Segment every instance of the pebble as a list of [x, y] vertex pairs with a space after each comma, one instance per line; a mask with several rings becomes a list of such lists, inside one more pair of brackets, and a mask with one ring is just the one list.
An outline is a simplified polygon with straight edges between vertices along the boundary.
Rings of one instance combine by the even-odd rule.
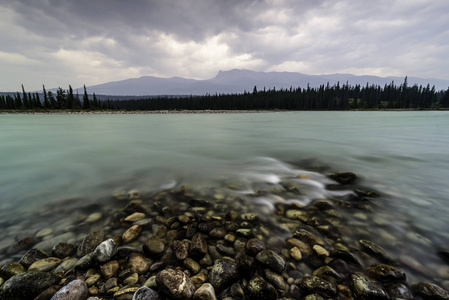
[[196, 300], [216, 300], [215, 290], [213, 286], [209, 283], [204, 283], [196, 290], [193, 296], [193, 299]]
[[356, 296], [361, 299], [390, 299], [387, 293], [379, 282], [375, 281], [360, 273], [354, 273], [350, 275], [350, 284]]
[[286, 264], [283, 258], [273, 251], [271, 250], [266, 250], [259, 252], [256, 257], [256, 261], [257, 260], [261, 263], [269, 267], [278, 272], [282, 272], [285, 268]]
[[134, 285], [138, 282], [139, 278], [139, 275], [136, 273], [131, 274], [130, 276], [123, 280], [123, 284], [126, 285]]
[[120, 266], [118, 262], [119, 261], [113, 260], [100, 266], [100, 272], [103, 277], [103, 278], [107, 279], [112, 277], [117, 272], [120, 267]]
[[160, 289], [161, 293], [167, 297], [177, 300], [191, 299], [193, 296], [195, 291], [195, 287], [193, 283], [189, 277], [183, 272], [178, 270], [167, 269], [160, 272], [156, 275], [156, 279], [157, 285]]
[[252, 278], [249, 282], [246, 289], [247, 291], [247, 295], [249, 299], [261, 299], [259, 300], [266, 299], [276, 299], [278, 298], [278, 294], [275, 288], [269, 283], [259, 276], [255, 276], [257, 277]]
[[7, 279], [16, 275], [26, 272], [26, 269], [21, 264], [16, 262], [12, 262], [5, 266], [0, 269], [0, 276], [1, 276]]
[[41, 230], [36, 233], [35, 237], [37, 238], [41, 238], [51, 235], [53, 233], [53, 229], [49, 228], [45, 228]]
[[159, 300], [161, 299], [158, 293], [154, 290], [148, 287], [144, 286], [142, 287], [140, 287], [134, 294], [132, 300]]
[[123, 233], [122, 238], [122, 242], [125, 244], [130, 242], [137, 238], [137, 237], [140, 233], [142, 229], [139, 225], [133, 225], [127, 230]]
[[68, 257], [74, 254], [76, 250], [76, 246], [72, 244], [64, 242], [60, 242], [55, 245], [52, 250], [51, 253], [54, 257], [57, 257], [61, 259], [67, 257]]
[[302, 255], [300, 249], [298, 247], [294, 247], [290, 249], [289, 253], [291, 257], [297, 261], [303, 260], [302, 259]]
[[143, 246], [143, 251], [146, 256], [151, 257], [156, 257], [160, 255], [161, 255], [165, 248], [165, 246], [164, 242], [160, 239], [158, 239], [152, 238], [145, 242]]
[[319, 245], [314, 245], [313, 248], [313, 250], [318, 257], [323, 258], [329, 256], [329, 252], [321, 246]]
[[78, 260], [78, 259], [74, 257], [62, 261], [53, 271], [53, 273], [58, 274], [62, 273], [63, 274], [74, 268]]
[[117, 252], [117, 247], [113, 239], [107, 239], [101, 243], [95, 248], [94, 253], [94, 258], [100, 263], [104, 263], [112, 259], [112, 258]]
[[426, 299], [447, 300], [449, 299], [449, 292], [446, 290], [435, 284], [427, 282], [422, 282], [424, 283], [419, 283], [412, 286], [413, 292], [417, 295], [421, 296]]
[[227, 287], [239, 279], [239, 274], [236, 263], [228, 259], [217, 259], [209, 273], [208, 278], [209, 283], [213, 285], [215, 291], [220, 292]]
[[404, 271], [400, 267], [392, 266], [384, 264], [374, 264], [369, 266], [366, 270], [367, 274], [372, 277], [378, 280], [383, 281], [404, 281], [406, 280], [406, 276]]
[[129, 257], [127, 266], [131, 269], [131, 271], [139, 274], [143, 274], [147, 272], [150, 268], [152, 261], [149, 259], [138, 253], [132, 253]]
[[246, 244], [246, 251], [249, 255], [254, 256], [255, 256], [260, 252], [264, 250], [265, 250], [265, 246], [263, 243], [263, 242], [256, 238], [250, 238]]
[[96, 222], [102, 218], [103, 217], [102, 213], [98, 212], [97, 213], [93, 213], [88, 216], [85, 221], [87, 223], [92, 223]]
[[301, 289], [307, 293], [317, 293], [325, 295], [329, 297], [334, 297], [336, 294], [336, 289], [332, 284], [327, 281], [315, 276], [306, 276], [301, 279], [300, 285]]
[[44, 272], [49, 271], [57, 267], [62, 261], [58, 258], [53, 257], [49, 257], [49, 258], [42, 259], [33, 263], [29, 268], [28, 271]]
[[37, 261], [41, 259], [48, 258], [48, 256], [44, 251], [34, 248], [26, 252], [24, 256], [20, 259], [19, 263], [22, 265], [26, 268], [27, 268], [32, 264]]
[[129, 222], [134, 222], [139, 221], [146, 218], [146, 215], [144, 213], [138, 212], [136, 212], [128, 216], [124, 219], [124, 221]]
[[51, 286], [55, 284], [59, 281], [59, 277], [51, 273], [45, 272], [26, 272], [14, 276], [7, 280], [0, 288], [0, 299], [16, 300], [29, 299], [33, 299], [41, 293]]
[[103, 231], [94, 231], [86, 236], [83, 240], [78, 247], [77, 252], [77, 256], [80, 257], [84, 256], [89, 253], [95, 250], [95, 249], [104, 239], [104, 235], [105, 235]]

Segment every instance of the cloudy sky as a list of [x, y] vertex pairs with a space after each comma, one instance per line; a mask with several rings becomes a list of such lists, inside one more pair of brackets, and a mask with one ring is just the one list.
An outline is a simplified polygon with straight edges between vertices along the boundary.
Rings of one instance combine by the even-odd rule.
[[90, 85], [146, 75], [166, 77], [179, 76], [200, 79], [213, 78], [219, 70], [229, 70], [235, 68], [259, 71], [289, 71], [310, 74], [351, 73], [359, 75], [398, 76], [449, 79], [449, 0], [191, 0], [0, 0], [0, 91], [16, 91], [23, 83], [27, 90], [40, 89], [43, 83], [47, 88]]

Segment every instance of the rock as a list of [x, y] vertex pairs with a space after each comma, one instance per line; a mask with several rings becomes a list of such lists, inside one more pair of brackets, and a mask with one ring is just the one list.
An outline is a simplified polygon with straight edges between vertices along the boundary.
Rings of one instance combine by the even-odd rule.
[[415, 294], [420, 296], [424, 298], [424, 299], [435, 300], [448, 300], [449, 298], [449, 292], [435, 284], [426, 282], [422, 283], [420, 283], [412, 285], [412, 289]]
[[124, 219], [125, 222], [135, 222], [140, 220], [145, 219], [146, 215], [144, 213], [140, 212], [135, 212]]
[[319, 238], [310, 232], [304, 229], [300, 229], [296, 231], [295, 231], [293, 235], [294, 237], [299, 239], [306, 243], [310, 246], [312, 247], [315, 245], [325, 246], [325, 245], [324, 241], [320, 238]]
[[116, 278], [111, 278], [107, 280], [104, 285], [104, 289], [106, 292], [118, 286], [118, 279]]
[[45, 290], [37, 296], [34, 300], [50, 300], [58, 291], [60, 287], [56, 285], [53, 285]]
[[317, 268], [313, 273], [313, 276], [319, 277], [325, 280], [329, 281], [336, 280], [340, 280], [341, 278], [340, 274], [335, 271], [334, 269], [327, 265]]
[[94, 266], [95, 264], [94, 256], [94, 252], [90, 252], [79, 259], [74, 267], [74, 268], [82, 270], [85, 270], [90, 268]]
[[226, 229], [223, 227], [215, 227], [217, 228], [213, 228], [209, 233], [209, 236], [212, 238], [219, 239], [223, 239], [224, 237], [227, 233]]
[[399, 282], [394, 282], [386, 284], [385, 283], [385, 287], [390, 297], [394, 299], [414, 299], [413, 295], [407, 287], [403, 284]]
[[95, 250], [95, 249], [104, 239], [104, 232], [100, 231], [94, 231], [85, 237], [81, 243], [78, 247], [77, 252], [77, 256], [80, 257], [84, 256], [89, 253]]
[[151, 260], [138, 253], [132, 253], [129, 258], [127, 266], [131, 269], [131, 271], [139, 274], [143, 274], [146, 273], [150, 269], [152, 262]]
[[60, 242], [53, 247], [52, 252], [51, 251], [52, 256], [62, 259], [66, 257], [71, 256], [75, 253], [76, 249], [76, 246], [72, 244], [63, 242]]
[[139, 190], [133, 189], [128, 192], [128, 199], [131, 200], [135, 200], [140, 198], [141, 196], [141, 192]]
[[160, 256], [163, 252], [165, 248], [165, 244], [164, 243], [161, 239], [156, 239], [152, 238], [145, 242], [145, 243], [142, 247], [144, 254], [149, 257], [155, 257]]
[[126, 286], [116, 291], [113, 295], [114, 299], [121, 300], [131, 300], [134, 294], [138, 289], [138, 287], [130, 287]]
[[389, 256], [385, 250], [381, 247], [372, 242], [371, 242], [367, 240], [360, 240], [359, 243], [363, 246], [364, 250], [370, 254], [383, 260], [388, 261], [390, 260]]
[[142, 229], [139, 225], [135, 225], [133, 226], [132, 226], [127, 230], [123, 233], [122, 238], [122, 242], [125, 244], [130, 242], [137, 238], [137, 237], [140, 233]]
[[254, 256], [255, 256], [260, 252], [264, 250], [265, 250], [265, 246], [263, 243], [263, 242], [256, 238], [253, 238], [249, 239], [246, 245], [246, 251], [249, 255]]
[[259, 216], [257, 214], [253, 213], [245, 213], [241, 215], [241, 219], [244, 221], [251, 222], [258, 222], [259, 220]]
[[349, 283], [352, 289], [357, 298], [364, 299], [390, 299], [387, 293], [384, 289], [381, 284], [376, 281], [371, 279], [360, 273], [354, 273], [350, 275]]
[[86, 283], [88, 287], [90, 287], [97, 283], [100, 280], [101, 276], [100, 274], [95, 274], [91, 276], [86, 279], [85, 283]]
[[331, 257], [335, 259], [340, 259], [347, 263], [356, 265], [357, 267], [361, 267], [362, 265], [359, 259], [352, 253], [348, 251], [336, 250], [335, 250], [331, 252]]
[[204, 257], [207, 253], [207, 242], [205, 238], [201, 233], [196, 233], [192, 238], [190, 248], [190, 256], [195, 259], [200, 259]]
[[107, 239], [101, 243], [95, 248], [94, 253], [94, 258], [100, 263], [106, 263], [106, 262], [111, 260], [113, 256], [117, 253], [117, 247], [113, 239]]
[[156, 279], [157, 285], [163, 295], [172, 299], [177, 299], [181, 300], [186, 299], [190, 299], [193, 297], [195, 290], [195, 286], [191, 280], [186, 274], [181, 271], [177, 270], [168, 269], [160, 272], [156, 275]]
[[48, 255], [46, 253], [39, 249], [34, 249], [36, 248], [32, 249], [31, 249], [25, 253], [25, 255], [19, 260], [20, 264], [27, 268], [32, 264], [37, 261], [46, 258], [48, 258]]
[[317, 294], [312, 294], [308, 295], [305, 298], [304, 296], [304, 300], [324, 300], [324, 298]]
[[219, 259], [215, 261], [215, 262], [210, 272], [209, 273], [208, 280], [214, 287], [215, 291], [220, 292], [227, 287], [228, 287], [239, 279], [239, 274], [237, 268], [237, 266], [235, 262], [228, 259]]
[[101, 219], [103, 215], [101, 214], [103, 213], [98, 212], [90, 214], [87, 218], [86, 217], [85, 223], [94, 223]]
[[139, 275], [136, 273], [134, 273], [132, 274], [125, 279], [123, 280], [123, 284], [126, 285], [130, 285], [130, 286], [134, 285], [138, 282], [139, 278]]
[[186, 258], [183, 262], [184, 267], [188, 269], [190, 271], [192, 275], [194, 275], [200, 272], [201, 268], [201, 267], [198, 262], [197, 262], [190, 258]]
[[336, 272], [343, 275], [343, 276], [349, 273], [350, 271], [349, 267], [345, 261], [337, 258], [338, 259], [333, 259], [328, 263], [329, 267], [333, 268]]
[[43, 272], [25, 272], [27, 273], [22, 273], [8, 279], [0, 288], [0, 299], [16, 300], [33, 299], [41, 293], [51, 286], [55, 284], [59, 281], [59, 277], [51, 273]]
[[334, 297], [336, 294], [336, 289], [332, 284], [327, 281], [315, 276], [305, 276], [301, 281], [300, 286], [301, 290], [302, 290], [307, 294], [311, 294], [316, 293], [321, 295], [325, 295], [328, 297]]
[[57, 267], [62, 261], [58, 258], [53, 257], [49, 257], [35, 262], [29, 267], [28, 271], [43, 272], [49, 271]]
[[154, 290], [145, 286], [141, 286], [134, 294], [132, 300], [159, 300], [161, 299], [158, 293]]
[[297, 209], [290, 209], [285, 212], [285, 214], [286, 218], [294, 220], [299, 219], [301, 217], [307, 216], [307, 212], [306, 211], [302, 211]]
[[319, 245], [314, 245], [313, 248], [313, 250], [317, 256], [321, 258], [325, 258], [325, 257], [329, 256], [329, 252], [321, 246]]
[[228, 247], [221, 244], [217, 244], [216, 248], [219, 252], [225, 256], [235, 257], [235, 251], [233, 247]]
[[259, 276], [256, 276], [250, 280], [246, 288], [246, 295], [249, 299], [254, 300], [277, 299], [278, 295], [276, 289], [269, 283]]
[[366, 271], [369, 276], [381, 281], [405, 281], [406, 279], [406, 275], [404, 271], [399, 267], [392, 266], [384, 264], [373, 264], [368, 267]]
[[294, 247], [290, 249], [289, 253], [291, 257], [297, 261], [300, 261], [302, 259], [302, 255], [300, 249], [298, 247]]
[[240, 228], [242, 229], [237, 229], [236, 232], [239, 236], [246, 238], [254, 238], [255, 236], [254, 231], [252, 229]]
[[7, 265], [0, 268], [0, 276], [6, 279], [7, 279], [16, 275], [26, 272], [26, 269], [21, 264], [16, 262], [12, 262]]
[[187, 242], [183, 241], [175, 240], [172, 245], [172, 248], [174, 252], [174, 254], [177, 260], [183, 260], [188, 257], [189, 251], [189, 245]]
[[63, 274], [64, 274], [75, 267], [75, 266], [78, 261], [78, 259], [74, 257], [72, 258], [70, 258], [63, 261], [53, 270], [53, 273], [58, 274], [62, 273]]
[[264, 270], [264, 277], [266, 281], [273, 285], [280, 295], [281, 296], [285, 295], [286, 291], [287, 291], [288, 287], [285, 282], [283, 277], [279, 274], [267, 268], [267, 269]]
[[239, 271], [242, 276], [249, 279], [249, 278], [253, 277], [256, 272], [258, 266], [256, 260], [251, 256], [244, 254], [242, 255], [238, 255], [236, 260], [237, 262], [237, 266]]
[[8, 255], [12, 255], [24, 250], [29, 249], [38, 241], [33, 237], [27, 237], [16, 242], [7, 248], [6, 252]]
[[217, 299], [215, 293], [214, 287], [209, 283], [204, 283], [201, 287], [196, 290], [193, 296], [193, 299], [196, 300], [215, 300]]
[[356, 180], [357, 176], [354, 173], [350, 172], [336, 172], [338, 173], [327, 174], [326, 176], [343, 185], [351, 184], [352, 183]]
[[290, 238], [286, 241], [288, 246], [292, 247], [296, 247], [300, 250], [302, 255], [307, 256], [311, 255], [313, 253], [311, 247], [306, 243], [296, 238]]
[[234, 283], [230, 288], [230, 295], [238, 299], [242, 299], [245, 298], [245, 294], [243, 289], [241, 285], [238, 283]]
[[256, 260], [265, 265], [266, 266], [271, 268], [277, 272], [281, 273], [285, 268], [286, 264], [283, 258], [273, 251], [271, 250], [266, 250], [259, 252], [256, 256]]

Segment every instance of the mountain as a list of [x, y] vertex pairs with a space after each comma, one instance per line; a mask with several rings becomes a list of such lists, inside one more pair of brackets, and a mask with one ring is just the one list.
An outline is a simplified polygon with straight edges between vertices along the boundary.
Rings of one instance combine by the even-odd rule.
[[[88, 93], [95, 93], [98, 95], [131, 95], [135, 96], [150, 95], [191, 95], [216, 94], [243, 93], [245, 90], [251, 92], [255, 85], [258, 90], [275, 88], [277, 89], [295, 87], [299, 87], [306, 88], [308, 84], [312, 87], [317, 87], [323, 84], [335, 85], [338, 81], [341, 85], [347, 82], [352, 85], [358, 84], [363, 86], [368, 83], [382, 86], [389, 84], [393, 81], [397, 86], [404, 82], [404, 77], [392, 77], [360, 76], [349, 74], [309, 75], [300, 73], [290, 72], [258, 72], [247, 70], [242, 70], [234, 69], [229, 71], [220, 71], [214, 78], [206, 80], [197, 80], [178, 77], [166, 78], [146, 76], [101, 84], [87, 87]], [[425, 79], [414, 77], [408, 77], [408, 85], [411, 86], [415, 84], [425, 86], [428, 84], [431, 86], [435, 85], [436, 90], [448, 89], [449, 85], [449, 80], [433, 79]]]

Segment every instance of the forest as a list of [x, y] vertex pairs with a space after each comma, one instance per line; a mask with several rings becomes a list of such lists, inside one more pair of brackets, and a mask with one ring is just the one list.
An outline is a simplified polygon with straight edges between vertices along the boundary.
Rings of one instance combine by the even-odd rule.
[[393, 82], [383, 86], [366, 84], [366, 86], [343, 84], [338, 83], [332, 86], [328, 84], [315, 88], [309, 86], [305, 88], [275, 89], [276, 88], [259, 90], [255, 86], [252, 92], [245, 91], [239, 94], [208, 94], [200, 96], [193, 95], [187, 96], [155, 96], [125, 100], [111, 100], [102, 95], [103, 100], [99, 100], [95, 93], [88, 95], [85, 85], [82, 97], [77, 93], [75, 95], [70, 85], [68, 91], [59, 87], [56, 92], [46, 91], [43, 85], [43, 92], [27, 93], [22, 84], [22, 92], [17, 92], [13, 94], [0, 95], [0, 110], [33, 111], [76, 110], [180, 110], [349, 110], [364, 109], [368, 110], [385, 109], [440, 109], [449, 108], [449, 89], [436, 92], [435, 87], [417, 85], [409, 86], [405, 76], [404, 82], [398, 86]]

